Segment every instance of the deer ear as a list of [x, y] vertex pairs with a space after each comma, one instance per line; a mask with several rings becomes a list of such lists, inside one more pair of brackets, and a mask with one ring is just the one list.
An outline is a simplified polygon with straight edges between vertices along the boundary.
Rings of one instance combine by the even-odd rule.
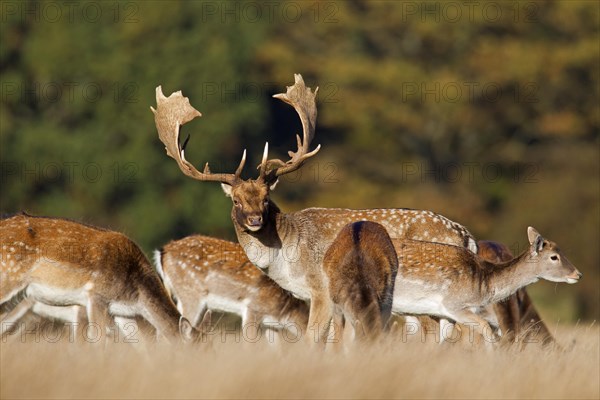
[[226, 183], [221, 183], [221, 186], [227, 197], [232, 197], [232, 186]]
[[529, 226], [527, 230], [528, 240], [529, 238], [529, 243], [532, 245], [535, 241], [537, 237], [538, 236], [540, 235], [538, 231], [534, 228], [530, 226]]
[[179, 328], [180, 334], [184, 342], [188, 343], [193, 342], [196, 336], [195, 331], [191, 324], [185, 317], [181, 316], [179, 322]]
[[535, 255], [542, 250], [543, 246], [544, 239], [539, 233], [536, 229], [530, 226], [529, 228], [528, 226], [528, 237], [530, 244], [531, 252], [534, 256]]
[[274, 183], [273, 183], [269, 186], [269, 190], [272, 191], [275, 189], [279, 181], [277, 178]]

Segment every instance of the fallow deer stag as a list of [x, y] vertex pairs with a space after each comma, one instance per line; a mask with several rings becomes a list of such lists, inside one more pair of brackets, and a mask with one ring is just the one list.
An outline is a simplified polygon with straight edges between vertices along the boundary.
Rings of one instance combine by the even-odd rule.
[[484, 337], [492, 332], [488, 322], [472, 310], [481, 308], [505, 299], [520, 289], [541, 279], [557, 282], [576, 283], [582, 275], [569, 261], [554, 243], [546, 240], [533, 228], [527, 230], [530, 248], [517, 257], [509, 261], [496, 264], [488, 262], [464, 248], [448, 245], [410, 240], [396, 240], [399, 259], [399, 267], [394, 292], [393, 312], [400, 314], [417, 315], [430, 315], [449, 319], [462, 324], [476, 324], [477, 331]]
[[[66, 318], [60, 307], [80, 306], [86, 316], [78, 316], [78, 322], [98, 323], [102, 336], [115, 318], [132, 318], [140, 316], [146, 320], [163, 336], [170, 340], [180, 337], [186, 341], [196, 340], [200, 335], [185, 318], [181, 317], [151, 265], [137, 245], [127, 237], [119, 233], [57, 218], [34, 217], [23, 213], [0, 221], [0, 305], [3, 310], [2, 333], [9, 329], [25, 314], [40, 304], [47, 314], [55, 311], [58, 319]], [[13, 309], [9, 308], [14, 299], [21, 300]]]
[[328, 278], [328, 288], [330, 296], [335, 306], [336, 324], [334, 328], [341, 328], [345, 323], [350, 323], [354, 330], [354, 338], [360, 341], [377, 338], [381, 333], [391, 314], [394, 284], [398, 268], [398, 260], [394, 246], [386, 230], [382, 225], [369, 221], [362, 221], [348, 224], [342, 229], [325, 254], [323, 262], [324, 273]]
[[253, 263], [269, 275], [275, 282], [301, 299], [310, 300], [309, 328], [316, 331], [316, 339], [321, 340], [327, 336], [333, 308], [327, 288], [327, 277], [323, 269], [323, 256], [342, 227], [351, 222], [365, 220], [381, 223], [392, 238], [403, 238], [444, 243], [467, 247], [474, 252], [478, 251], [476, 242], [466, 228], [442, 216], [429, 211], [402, 209], [382, 209], [360, 210], [311, 208], [292, 213], [283, 213], [270, 198], [270, 192], [274, 189], [279, 177], [297, 170], [311, 157], [319, 151], [320, 146], [309, 152], [309, 146], [314, 136], [317, 112], [315, 101], [317, 90], [313, 93], [305, 84], [301, 76], [296, 74], [294, 85], [287, 88], [287, 93], [273, 96], [293, 106], [300, 118], [303, 128], [303, 138], [297, 137], [298, 150], [289, 152], [290, 158], [287, 162], [276, 159], [267, 160], [268, 142], [265, 148], [257, 179], [242, 180], [241, 175], [246, 159], [245, 152], [235, 173], [212, 173], [206, 163], [202, 173], [185, 159], [186, 140], [182, 146], [179, 142], [180, 126], [201, 115], [179, 91], [165, 98], [160, 86], [156, 88], [157, 110], [151, 107], [160, 139], [166, 147], [167, 155], [175, 160], [184, 174], [199, 181], [221, 182], [224, 190], [234, 203], [231, 214], [238, 240]]
[[306, 329], [308, 321], [308, 306], [306, 302], [296, 298], [279, 286], [250, 262], [239, 244], [201, 235], [193, 235], [167, 244], [162, 249], [155, 252], [155, 264], [158, 272], [182, 315], [190, 320], [195, 327], [202, 321], [207, 310], [217, 311], [235, 314], [242, 318], [242, 328], [245, 330], [254, 325], [260, 325], [264, 328], [273, 330], [288, 329], [295, 334]]

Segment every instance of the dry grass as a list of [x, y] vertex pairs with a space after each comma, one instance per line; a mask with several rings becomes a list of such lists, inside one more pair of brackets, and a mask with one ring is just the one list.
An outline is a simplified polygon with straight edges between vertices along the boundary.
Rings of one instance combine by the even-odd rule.
[[0, 345], [0, 395], [2, 399], [25, 398], [309, 398], [600, 398], [600, 330], [594, 326], [562, 328], [556, 332], [558, 341], [567, 347], [568, 351], [545, 351], [533, 346], [520, 353], [513, 349], [484, 351], [457, 345], [441, 346], [430, 343], [404, 343], [400, 340], [387, 339], [382, 343], [343, 354], [310, 350], [301, 343], [276, 347], [261, 344], [235, 343], [231, 334], [228, 343], [201, 344], [191, 347], [156, 345], [135, 348], [128, 344], [86, 345], [63, 343], [33, 342], [22, 343], [14, 338]]

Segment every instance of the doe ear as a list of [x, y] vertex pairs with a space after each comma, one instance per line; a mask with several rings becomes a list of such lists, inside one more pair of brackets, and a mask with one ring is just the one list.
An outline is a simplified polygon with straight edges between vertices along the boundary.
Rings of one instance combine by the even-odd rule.
[[527, 231], [532, 254], [536, 255], [538, 252], [542, 250], [543, 246], [544, 239], [543, 238], [536, 229], [530, 226]]
[[190, 322], [185, 317], [181, 316], [179, 322], [179, 328], [180, 334], [184, 342], [189, 343], [194, 341], [196, 335], [195, 334], [195, 330]]
[[221, 183], [221, 186], [227, 197], [232, 197], [232, 186], [226, 183]]
[[272, 191], [275, 189], [279, 181], [279, 179], [276, 179], [274, 183], [273, 183], [269, 186], [269, 190]]

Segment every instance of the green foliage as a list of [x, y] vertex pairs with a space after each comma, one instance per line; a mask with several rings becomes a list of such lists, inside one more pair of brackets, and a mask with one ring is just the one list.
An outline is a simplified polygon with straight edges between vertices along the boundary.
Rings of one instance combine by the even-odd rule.
[[[249, 165], [256, 165], [264, 140], [272, 143], [272, 154], [284, 156], [300, 126], [293, 110], [269, 97], [293, 82], [292, 73], [302, 73], [309, 86], [320, 86], [317, 140], [325, 146], [317, 158], [302, 170], [297, 180], [285, 178], [274, 196], [288, 210], [309, 206], [371, 207], [407, 207], [432, 209], [468, 226], [477, 237], [505, 241], [517, 250], [524, 248], [526, 227], [531, 224], [562, 246], [585, 275], [581, 283], [554, 295], [548, 286], [536, 288], [539, 300], [547, 301], [550, 318], [598, 318], [600, 192], [599, 181], [599, 10], [594, 1], [482, 2], [453, 9], [444, 2], [349, 1], [341, 2], [168, 2], [168, 7], [152, 2], [79, 2], [71, 19], [63, 3], [61, 19], [53, 21], [46, 2], [4, 2], [0, 33], [0, 68], [3, 98], [0, 106], [1, 212], [13, 212], [24, 209], [37, 214], [64, 216], [124, 231], [147, 250], [196, 231], [234, 239], [229, 215], [230, 203], [215, 184], [200, 184], [183, 176], [158, 141], [149, 107], [155, 104], [154, 88], [160, 84], [167, 95], [179, 88], [204, 115], [184, 128], [183, 134], [193, 134], [186, 155], [197, 164], [209, 161], [213, 170], [232, 171], [245, 147], [249, 149]], [[90, 4], [102, 6], [100, 17], [92, 23], [84, 12]], [[578, 300], [559, 307], [552, 306], [568, 296]]]
[[161, 245], [175, 233], [185, 235], [192, 231], [228, 231], [230, 223], [224, 213], [225, 199], [214, 200], [213, 188], [191, 185], [167, 159], [158, 140], [149, 106], [155, 104], [154, 88], [161, 83], [167, 94], [180, 88], [193, 99], [203, 99], [201, 109], [208, 116], [191, 127], [201, 131], [190, 144], [190, 152], [202, 160], [220, 161], [238, 157], [239, 147], [230, 145], [242, 134], [249, 138], [259, 138], [264, 125], [264, 95], [251, 102], [238, 101], [230, 102], [219, 95], [207, 93], [204, 89], [229, 85], [229, 90], [235, 94], [235, 83], [254, 81], [253, 70], [247, 67], [265, 33], [265, 27], [260, 24], [195, 23], [201, 11], [201, 2], [173, 2], [167, 8], [155, 7], [148, 3], [135, 3], [135, 22], [126, 23], [123, 9], [115, 22], [115, 3], [102, 3], [102, 16], [98, 23], [89, 23], [77, 12], [73, 21], [66, 20], [55, 23], [44, 19], [44, 3], [31, 3], [26, 7], [37, 7], [41, 15], [9, 15], [2, 27], [2, 71], [3, 93], [1, 134], [3, 171], [2, 194], [2, 211], [30, 210], [35, 213], [70, 217], [126, 230], [146, 247]]

